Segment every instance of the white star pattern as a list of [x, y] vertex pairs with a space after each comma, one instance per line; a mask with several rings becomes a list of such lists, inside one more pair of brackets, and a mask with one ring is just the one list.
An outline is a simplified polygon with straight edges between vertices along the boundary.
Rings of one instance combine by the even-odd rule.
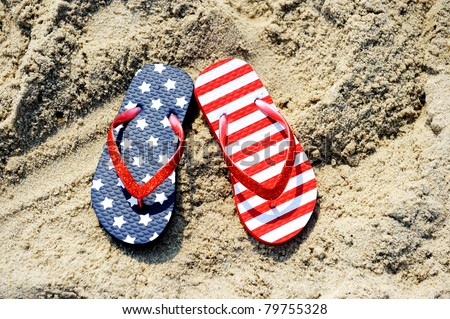
[[125, 107], [125, 109], [129, 110], [130, 109], [134, 108], [138, 105], [136, 103], [132, 103], [130, 100]]
[[132, 140], [124, 138], [120, 144], [122, 146], [123, 150], [130, 149], [132, 148], [132, 145], [130, 145], [134, 142]]
[[153, 177], [147, 173], [146, 176], [141, 180], [145, 183], [146, 183]]
[[169, 125], [170, 127], [170, 123], [167, 117], [163, 117], [165, 118], [161, 121], [159, 122], [163, 124], [164, 128], [168, 127]]
[[173, 172], [172, 173], [168, 178], [171, 180], [172, 184], [176, 183], [175, 182], [176, 176], [175, 175], [175, 171]]
[[131, 244], [134, 244], [136, 238], [134, 237], [129, 236], [131, 235], [127, 235], [125, 239], [124, 238], [124, 242]]
[[111, 158], [108, 162], [108, 170], [110, 170], [114, 168], [114, 165]]
[[146, 215], [140, 215], [140, 219], [139, 223], [145, 225], [143, 226], [148, 226], [148, 222], [149, 224], [152, 220], [149, 216], [149, 214], [144, 214]]
[[148, 127], [148, 124], [147, 124], [145, 119], [140, 119], [136, 121], [139, 123], [135, 125], [137, 126], [135, 127], [141, 128], [139, 129], [144, 130], [147, 125]]
[[127, 222], [124, 220], [123, 214], [122, 216], [116, 217], [114, 217], [114, 221], [113, 226], [117, 226], [120, 230], [121, 226]]
[[185, 96], [184, 96], [180, 98], [176, 98], [177, 102], [176, 101], [176, 106], [179, 106], [180, 108], [184, 108], [184, 107], [188, 102], [186, 100]]
[[128, 201], [131, 207], [133, 207], [133, 206], [138, 204], [137, 199], [132, 196], [126, 201]]
[[[135, 78], [125, 96], [120, 113], [127, 110], [135, 111], [141, 109], [140, 114], [134, 117], [131, 125], [117, 123], [113, 129], [114, 137], [121, 137], [117, 142], [121, 153], [130, 171], [138, 184], [148, 184], [153, 181], [153, 171], [167, 164], [172, 155], [170, 151], [180, 143], [179, 138], [172, 130], [172, 121], [169, 115], [175, 111], [181, 120], [186, 110], [190, 105], [190, 92], [185, 84], [185, 74], [179, 74], [172, 68], [160, 63], [135, 71]], [[128, 244], [142, 243], [157, 240], [163, 228], [171, 218], [173, 212], [169, 210], [173, 200], [172, 192], [176, 182], [176, 172], [170, 172], [161, 190], [157, 189], [147, 196], [148, 204], [160, 205], [158, 218], [154, 216], [150, 207], [138, 208], [140, 200], [131, 195], [118, 175], [109, 154], [106, 146], [104, 155], [101, 167], [91, 181], [92, 200], [100, 222], [111, 235]], [[152, 157], [147, 158], [143, 151], [151, 152]], [[140, 150], [139, 139], [144, 143], [144, 149]]]
[[155, 202], [159, 202], [162, 205], [165, 200], [167, 200], [167, 198], [164, 192], [160, 193], [155, 193]]
[[165, 164], [168, 162], [168, 155], [166, 154], [162, 154], [164, 155], [159, 155], [159, 158], [158, 163]]
[[152, 136], [147, 140], [147, 144], [148, 143], [150, 147], [154, 147], [158, 146], [158, 138], [156, 138], [153, 136]]
[[141, 91], [143, 95], [145, 92], [149, 92], [150, 90], [150, 84], [149, 84], [144, 81], [139, 88]]
[[136, 166], [140, 167], [144, 162], [144, 161], [141, 156], [137, 156], [139, 157], [133, 157], [133, 161], [132, 165], [135, 166]]
[[108, 198], [109, 197], [105, 197], [103, 201], [100, 203], [103, 205], [103, 209], [106, 210], [108, 208], [112, 208], [112, 206], [113, 200]]
[[117, 126], [114, 130], [114, 132], [115, 130], [118, 134], [123, 127], [123, 124], [121, 124]]
[[98, 190], [96, 191], [100, 190], [101, 187], [105, 185], [101, 182], [101, 179], [96, 179], [98, 180], [93, 180], [93, 183], [91, 188], [94, 189]]
[[153, 108], [157, 110], [159, 110], [160, 107], [163, 106], [163, 105], [160, 100], [161, 99], [156, 99], [158, 100], [152, 100], [152, 103], [151, 108]]
[[166, 83], [164, 85], [167, 89], [168, 91], [172, 89], [176, 89], [175, 88], [176, 81], [171, 81], [173, 80], [168, 79]]
[[156, 72], [160, 72], [158, 73], [162, 74], [162, 72], [166, 69], [163, 64], [155, 64], [155, 65], [154, 71]]

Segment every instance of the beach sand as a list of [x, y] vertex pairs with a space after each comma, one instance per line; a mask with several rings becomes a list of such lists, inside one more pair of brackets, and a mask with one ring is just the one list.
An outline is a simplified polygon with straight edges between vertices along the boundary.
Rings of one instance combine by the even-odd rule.
[[[359, 0], [278, 0], [102, 1], [0, 0], [0, 246], [3, 256], [0, 265], [0, 298], [427, 298], [450, 298], [449, 182], [450, 172], [450, 4], [447, 0], [377, 1]], [[319, 199], [313, 217], [301, 234], [286, 244], [270, 248], [247, 235], [236, 214], [228, 173], [218, 146], [194, 103], [186, 126], [187, 146], [183, 163], [178, 169], [176, 206], [167, 232], [151, 246], [133, 247], [117, 242], [101, 228], [91, 205], [90, 192], [92, 177], [105, 142], [107, 129], [118, 109], [128, 85], [136, 70], [148, 63], [167, 63], [184, 69], [195, 79], [202, 69], [227, 56], [247, 60], [258, 73], [312, 160], [318, 181]]]

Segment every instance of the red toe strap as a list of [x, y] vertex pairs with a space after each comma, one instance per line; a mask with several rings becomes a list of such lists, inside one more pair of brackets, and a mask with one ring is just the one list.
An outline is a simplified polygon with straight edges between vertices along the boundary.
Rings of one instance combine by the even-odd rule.
[[294, 135], [289, 125], [283, 117], [277, 111], [264, 101], [260, 100], [256, 100], [255, 103], [261, 111], [271, 118], [282, 124], [288, 133], [289, 145], [285, 162], [276, 182], [272, 188], [265, 187], [239, 168], [226, 153], [227, 130], [228, 124], [226, 114], [222, 115], [219, 121], [219, 135], [220, 145], [222, 149], [226, 163], [231, 173], [247, 188], [257, 195], [264, 199], [273, 201], [283, 193], [290, 178], [295, 161], [296, 151], [295, 153], [296, 145]]
[[184, 132], [181, 123], [174, 113], [168, 117], [172, 128], [179, 138], [179, 145], [175, 153], [165, 165], [160, 169], [156, 173], [149, 181], [144, 184], [138, 184], [132, 176], [125, 164], [122, 158], [116, 143], [113, 132], [115, 127], [131, 120], [140, 113], [141, 109], [142, 108], [136, 107], [123, 112], [117, 116], [111, 124], [108, 134], [108, 151], [114, 166], [118, 175], [129, 194], [137, 199], [140, 207], [142, 206], [142, 199], [152, 192], [166, 179], [171, 175], [181, 161], [184, 144]]

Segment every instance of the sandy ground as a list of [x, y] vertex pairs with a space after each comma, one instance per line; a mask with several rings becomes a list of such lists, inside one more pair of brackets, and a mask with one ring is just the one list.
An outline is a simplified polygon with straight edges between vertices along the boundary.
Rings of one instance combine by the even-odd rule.
[[[1, 0], [0, 11], [0, 246], [3, 256], [0, 265], [0, 297], [7, 298], [317, 298], [321, 297], [406, 298], [450, 298], [449, 180], [450, 130], [450, 4], [447, 0], [376, 1], [360, 0], [275, 0], [103, 1]], [[188, 141], [183, 165], [178, 170], [178, 197], [171, 226], [158, 242], [148, 247], [130, 247], [113, 240], [100, 226], [89, 201], [92, 176], [105, 141], [107, 128], [135, 71], [143, 64], [161, 62], [184, 68], [194, 79], [204, 67], [227, 56], [246, 59], [257, 71], [313, 161], [318, 180], [319, 200], [314, 217], [297, 238], [279, 247], [267, 247], [248, 236], [236, 216], [229, 179], [218, 147], [194, 104], [186, 130]]]

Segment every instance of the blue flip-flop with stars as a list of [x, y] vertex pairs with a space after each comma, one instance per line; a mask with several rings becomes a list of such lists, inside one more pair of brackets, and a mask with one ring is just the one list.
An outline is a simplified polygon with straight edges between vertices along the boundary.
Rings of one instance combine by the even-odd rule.
[[[141, 109], [140, 113], [129, 121], [114, 128], [114, 137], [122, 159], [135, 181], [141, 184], [147, 183], [168, 161], [178, 149], [179, 140], [168, 120], [172, 113], [183, 123], [192, 96], [193, 88], [192, 80], [188, 74], [182, 70], [168, 65], [158, 64], [149, 64], [137, 71], [126, 93], [120, 109], [119, 114], [137, 107]], [[92, 205], [101, 224], [107, 232], [119, 240], [131, 244], [145, 244], [153, 241], [161, 235], [171, 218], [175, 200], [176, 180], [174, 170], [168, 178], [160, 183], [154, 191], [142, 199], [142, 208], [138, 203], [138, 199], [130, 195], [119, 176], [106, 144], [94, 175], [91, 190]]]

